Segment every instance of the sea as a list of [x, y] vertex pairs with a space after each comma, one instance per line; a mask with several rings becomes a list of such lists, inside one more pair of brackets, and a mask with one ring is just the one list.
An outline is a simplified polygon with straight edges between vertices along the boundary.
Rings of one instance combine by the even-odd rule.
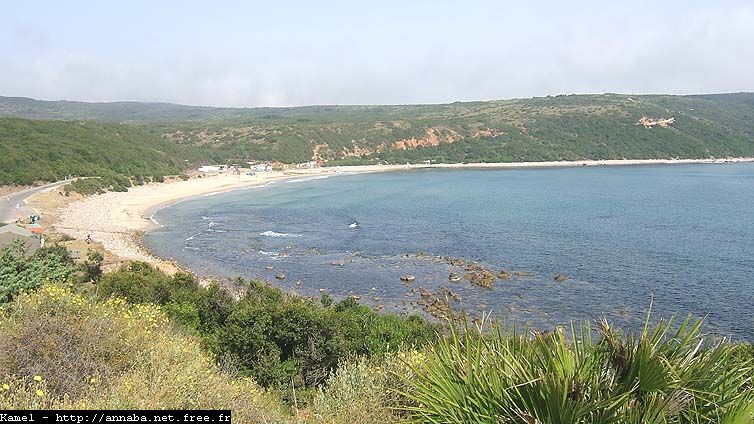
[[[532, 169], [430, 169], [295, 179], [273, 184], [192, 198], [159, 210], [154, 217], [162, 226], [146, 235], [145, 242], [157, 255], [173, 259], [199, 275], [226, 278], [262, 279], [286, 291], [318, 299], [324, 292], [336, 299], [359, 298], [359, 302], [382, 311], [403, 314], [426, 314], [423, 304], [438, 293], [454, 295], [449, 304], [471, 317], [490, 314], [497, 320], [544, 331], [573, 322], [593, 322], [606, 316], [613, 325], [639, 330], [651, 311], [650, 320], [704, 318], [706, 332], [738, 340], [754, 341], [754, 163], [719, 164], [588, 167]], [[468, 262], [497, 274], [504, 269], [512, 278], [495, 280], [491, 288], [481, 287], [466, 280], [449, 281], [451, 272], [464, 276]], [[414, 275], [413, 282], [401, 281], [401, 276]], [[568, 278], [563, 281], [554, 280], [559, 273]]]

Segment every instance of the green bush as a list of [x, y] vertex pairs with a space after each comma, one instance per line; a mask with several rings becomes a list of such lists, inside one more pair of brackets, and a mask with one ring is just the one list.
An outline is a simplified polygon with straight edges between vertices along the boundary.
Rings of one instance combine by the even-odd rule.
[[0, 305], [10, 301], [21, 292], [36, 289], [46, 281], [67, 282], [75, 271], [75, 267], [65, 248], [55, 247], [40, 249], [31, 257], [25, 256], [25, 246], [19, 242], [17, 242], [0, 251]]
[[226, 291], [216, 286], [201, 289], [192, 276], [183, 273], [170, 277], [144, 263], [134, 263], [103, 277], [97, 285], [97, 293], [103, 297], [114, 295], [136, 303], [155, 303], [161, 305], [170, 316], [202, 336], [208, 349], [225, 362], [233, 364], [242, 374], [253, 376], [261, 385], [278, 387], [303, 386], [316, 386], [323, 383], [342, 360], [355, 355], [380, 356], [404, 347], [425, 345], [437, 336], [437, 327], [416, 316], [407, 318], [379, 314], [349, 299], [325, 308], [314, 300], [286, 294], [262, 282], [236, 282], [246, 288], [245, 293], [235, 301]]

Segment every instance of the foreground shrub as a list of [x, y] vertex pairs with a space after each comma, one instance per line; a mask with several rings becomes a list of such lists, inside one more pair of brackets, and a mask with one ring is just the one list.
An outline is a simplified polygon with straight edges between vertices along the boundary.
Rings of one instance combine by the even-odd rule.
[[206, 347], [222, 361], [267, 387], [313, 387], [324, 383], [332, 371], [347, 358], [355, 356], [379, 356], [399, 350], [402, 346], [421, 346], [435, 339], [438, 328], [417, 316], [405, 317], [379, 314], [352, 300], [345, 300], [325, 307], [311, 299], [287, 294], [262, 282], [238, 280], [238, 285], [246, 288], [245, 292], [237, 301], [219, 287], [200, 288], [192, 275], [182, 274], [170, 277], [144, 263], [134, 263], [103, 277], [97, 286], [97, 293], [103, 297], [114, 295], [127, 298], [130, 302], [156, 303], [164, 306], [164, 310], [174, 319], [202, 336]]
[[250, 379], [234, 380], [222, 372], [203, 354], [198, 342], [175, 332], [167, 318], [157, 307], [150, 305], [129, 305], [123, 300], [114, 298], [102, 303], [93, 302], [61, 286], [45, 285], [34, 293], [19, 296], [9, 307], [0, 320], [0, 409], [50, 408], [123, 409], [233, 409], [235, 421], [245, 423], [283, 422], [279, 404]]
[[402, 409], [412, 405], [411, 401], [402, 394], [407, 388], [405, 382], [412, 379], [414, 375], [412, 368], [420, 364], [424, 358], [423, 352], [409, 351], [386, 355], [377, 361], [366, 358], [361, 358], [344, 363], [330, 376], [325, 387], [317, 389], [309, 409], [303, 413], [303, 422], [332, 424], [345, 423], [376, 424], [397, 423], [409, 417]]
[[418, 405], [406, 409], [412, 411], [416, 422], [479, 423], [751, 423], [754, 418], [754, 395], [750, 363], [741, 363], [732, 356], [735, 346], [725, 342], [705, 342], [700, 332], [700, 323], [687, 320], [671, 332], [671, 323], [660, 323], [651, 330], [646, 326], [638, 336], [630, 333], [624, 337], [602, 321], [596, 338], [587, 326], [566, 336], [564, 331], [527, 337], [501, 334], [486, 336], [471, 332], [441, 340], [432, 350], [425, 365], [417, 367], [417, 376], [406, 382], [411, 385], [408, 394]]
[[38, 250], [33, 256], [27, 257], [25, 253], [25, 247], [21, 242], [17, 242], [0, 251], [0, 305], [10, 301], [21, 292], [35, 289], [47, 281], [66, 281], [71, 277], [76, 269], [65, 248], [53, 247]]

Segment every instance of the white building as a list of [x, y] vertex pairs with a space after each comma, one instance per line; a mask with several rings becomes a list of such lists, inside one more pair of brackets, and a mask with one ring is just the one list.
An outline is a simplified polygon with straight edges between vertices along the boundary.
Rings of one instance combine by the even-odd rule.
[[227, 165], [206, 165], [201, 167], [197, 170], [200, 172], [209, 173], [218, 172], [222, 172], [228, 169]]

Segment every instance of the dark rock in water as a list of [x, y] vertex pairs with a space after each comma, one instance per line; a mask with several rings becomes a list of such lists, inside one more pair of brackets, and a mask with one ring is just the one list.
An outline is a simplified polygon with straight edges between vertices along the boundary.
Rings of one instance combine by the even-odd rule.
[[341, 260], [339, 261], [334, 261], [330, 262], [330, 265], [335, 266], [339, 266], [341, 267], [345, 266], [345, 261]]
[[519, 276], [531, 277], [537, 275], [533, 272], [523, 271], [516, 271], [512, 273], [514, 274], [512, 275]]
[[408, 274], [404, 275], [403, 274], [400, 278], [401, 281], [408, 282], [412, 282], [416, 280], [415, 276]]
[[272, 270], [275, 268], [272, 266], [266, 266], [265, 269], [268, 270]]
[[298, 286], [300, 286], [302, 283], [303, 282], [299, 280], [298, 282], [297, 280], [295, 284]]
[[497, 277], [498, 279], [503, 280], [509, 280], [511, 277], [507, 270], [504, 269], [500, 271]]
[[557, 282], [563, 282], [567, 280], [568, 278], [565, 274], [559, 273], [553, 279]]
[[280, 280], [284, 280], [286, 277], [287, 276], [283, 273], [280, 273], [275, 276], [276, 279]]
[[470, 281], [473, 284], [486, 288], [491, 288], [494, 282], [495, 276], [490, 271], [486, 270], [480, 270], [467, 273], [464, 277]]
[[378, 311], [383, 309], [383, 305], [379, 304], [375, 306], [375, 309]]
[[449, 277], [448, 278], [450, 282], [454, 282], [454, 283], [462, 281], [461, 280], [461, 276], [455, 273], [450, 273]]

